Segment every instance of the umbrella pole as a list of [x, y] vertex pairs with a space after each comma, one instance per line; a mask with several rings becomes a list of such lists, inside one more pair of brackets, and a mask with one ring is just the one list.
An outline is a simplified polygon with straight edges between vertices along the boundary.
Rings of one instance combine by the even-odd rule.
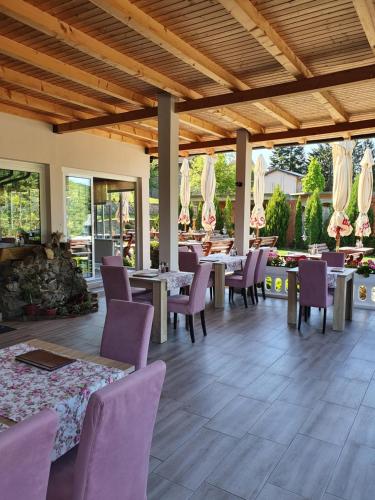
[[256, 230], [256, 238], [259, 238], [259, 228], [257, 225]]
[[340, 244], [340, 230], [338, 227], [336, 230], [336, 252], [339, 252]]

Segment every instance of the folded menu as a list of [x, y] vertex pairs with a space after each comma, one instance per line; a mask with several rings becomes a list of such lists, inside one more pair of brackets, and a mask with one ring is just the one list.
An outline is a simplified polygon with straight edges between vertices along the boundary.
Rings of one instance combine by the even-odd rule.
[[15, 357], [16, 360], [48, 371], [53, 371], [57, 369], [70, 364], [76, 360], [71, 358], [70, 358], [52, 353], [52, 352], [40, 349], [36, 349], [38, 350], [29, 351]]

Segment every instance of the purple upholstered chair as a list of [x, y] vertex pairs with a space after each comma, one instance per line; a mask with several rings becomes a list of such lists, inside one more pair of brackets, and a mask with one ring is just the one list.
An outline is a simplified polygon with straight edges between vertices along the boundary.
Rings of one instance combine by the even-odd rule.
[[321, 260], [327, 262], [327, 266], [332, 267], [344, 267], [345, 261], [345, 255], [344, 253], [334, 252], [322, 252], [321, 256]]
[[117, 300], [110, 300], [108, 308], [103, 333], [100, 352], [101, 356], [115, 360], [134, 364], [137, 371], [147, 365], [147, 358], [154, 311], [153, 305]]
[[47, 500], [146, 500], [146, 493], [149, 458], [154, 425], [162, 387], [165, 376], [166, 364], [162, 361], [157, 361], [142, 369], [93, 393], [90, 398], [85, 416], [79, 445], [52, 465], [48, 490]]
[[255, 272], [256, 266], [259, 259], [260, 250], [255, 250], [248, 252], [244, 268], [242, 274], [233, 274], [225, 277], [225, 285], [229, 287], [229, 300], [233, 301], [234, 293], [234, 289], [237, 288], [241, 289], [242, 294], [244, 301], [245, 307], [248, 308], [247, 299], [247, 289], [249, 290], [253, 305], [254, 303], [255, 305], [253, 292]]
[[51, 463], [51, 454], [55, 438], [58, 422], [58, 416], [53, 410], [45, 409], [0, 433], [0, 497], [5, 500], [42, 500], [46, 498], [48, 479]]
[[150, 293], [146, 289], [130, 287], [130, 283], [127, 268], [123, 266], [119, 266], [101, 265], [100, 267], [106, 299], [107, 309], [110, 300], [115, 299], [119, 300], [132, 301], [133, 299], [133, 294], [135, 300], [141, 302], [151, 302], [152, 298]]
[[[199, 264], [200, 257], [197, 253], [188, 251], [179, 253], [179, 270], [185, 272], [191, 272], [195, 273]], [[213, 293], [214, 279], [211, 272], [207, 286], [210, 290], [210, 299], [213, 300]]]
[[194, 344], [195, 341], [193, 315], [199, 312], [200, 313], [202, 328], [205, 337], [207, 335], [204, 312], [205, 308], [205, 299], [206, 291], [209, 280], [212, 267], [211, 263], [205, 263], [203, 264], [198, 264], [194, 276], [189, 295], [177, 295], [168, 297], [167, 302], [168, 312], [174, 312], [174, 329], [177, 325], [177, 315], [178, 313], [186, 315], [188, 317], [191, 340]]
[[254, 281], [254, 289], [256, 302], [258, 303], [258, 297], [257, 286], [261, 285], [260, 286], [262, 291], [262, 295], [264, 300], [266, 299], [265, 290], [265, 279], [266, 269], [268, 258], [270, 251], [270, 247], [264, 247], [259, 249], [260, 252], [259, 255], [255, 270]]
[[191, 248], [192, 248], [192, 252], [196, 253], [199, 257], [204, 257], [204, 252], [203, 247], [200, 243], [199, 245], [192, 245]]
[[333, 304], [333, 296], [328, 292], [327, 264], [325, 261], [305, 260], [301, 260], [299, 263], [299, 275], [300, 289], [299, 300], [300, 304], [299, 309], [298, 330], [300, 330], [303, 309], [304, 311], [306, 320], [310, 307], [324, 308], [323, 326], [322, 333], [325, 334], [327, 306], [328, 307]]
[[103, 256], [102, 259], [102, 264], [108, 266], [114, 266], [121, 267], [125, 264], [123, 264], [123, 258], [119, 255], [115, 255], [117, 256]]

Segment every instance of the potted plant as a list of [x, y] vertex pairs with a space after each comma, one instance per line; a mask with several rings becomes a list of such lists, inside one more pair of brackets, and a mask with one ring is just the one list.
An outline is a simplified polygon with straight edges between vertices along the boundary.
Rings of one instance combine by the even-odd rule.
[[24, 311], [27, 316], [35, 317], [39, 311], [39, 305], [34, 302], [39, 296], [39, 292], [35, 282], [28, 280], [21, 284], [22, 299], [27, 303], [24, 307]]

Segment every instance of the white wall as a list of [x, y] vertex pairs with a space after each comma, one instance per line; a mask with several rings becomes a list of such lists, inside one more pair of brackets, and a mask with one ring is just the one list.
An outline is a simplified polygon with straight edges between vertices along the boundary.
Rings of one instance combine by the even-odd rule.
[[60, 135], [53, 133], [50, 125], [32, 120], [21, 118], [11, 115], [0, 113], [0, 158], [41, 163], [45, 164], [47, 169], [47, 183], [50, 187], [50, 198], [47, 203], [47, 211], [50, 215], [49, 229], [64, 231], [64, 169], [76, 169], [109, 176], [127, 176], [137, 180], [138, 184], [138, 236], [143, 243], [139, 248], [142, 267], [148, 267], [150, 258], [149, 253], [149, 156], [144, 153], [143, 148], [96, 136], [86, 133], [76, 132]]
[[295, 193], [299, 190], [297, 189], [298, 177], [291, 175], [286, 174], [288, 173], [278, 171], [274, 171], [266, 174], [265, 177], [265, 193], [269, 194], [273, 192], [277, 185], [279, 185], [284, 193], [289, 194]]

